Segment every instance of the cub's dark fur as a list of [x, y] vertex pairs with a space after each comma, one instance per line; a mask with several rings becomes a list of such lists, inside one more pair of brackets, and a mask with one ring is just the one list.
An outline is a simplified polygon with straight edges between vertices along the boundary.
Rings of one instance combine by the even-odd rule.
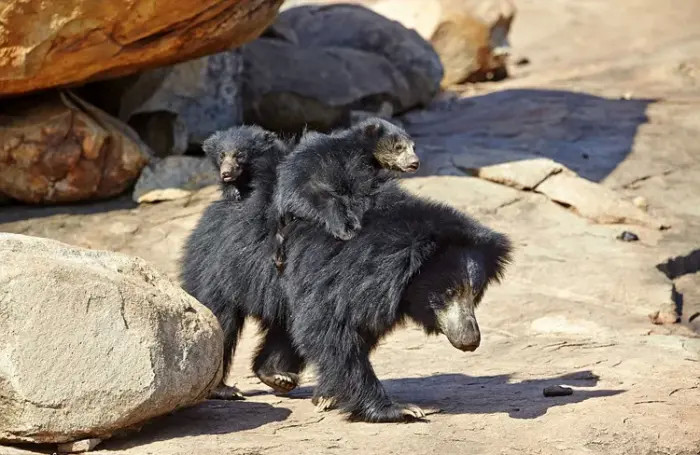
[[284, 360], [276, 368], [287, 371], [298, 367], [283, 364], [286, 359], [294, 357], [290, 342], [281, 343], [275, 327], [286, 322], [284, 295], [279, 286], [277, 272], [270, 258], [272, 254], [277, 217], [271, 212], [277, 165], [289, 152], [289, 146], [273, 134], [256, 127], [239, 127], [215, 134], [207, 141], [211, 150], [239, 150], [247, 155], [239, 187], [244, 198], [235, 203], [226, 195], [230, 188], [228, 182], [223, 182], [224, 198], [212, 203], [206, 210], [186, 243], [182, 262], [181, 279], [183, 288], [211, 310], [219, 319], [225, 335], [224, 368], [228, 371], [245, 316], [255, 316], [261, 319], [266, 327], [271, 329], [270, 342], [262, 347], [281, 345], [267, 351], [284, 352]]
[[[216, 132], [202, 143], [202, 149], [213, 163], [219, 173], [219, 182], [224, 199], [239, 201], [251, 193], [253, 184], [252, 179], [256, 166], [260, 172], [260, 165], [270, 165], [268, 154], [271, 148], [279, 139], [275, 134], [256, 126], [242, 126]], [[269, 169], [262, 172], [268, 173]]]
[[335, 132], [331, 134], [306, 133], [290, 155], [280, 165], [278, 171], [278, 184], [274, 199], [280, 217], [277, 235], [276, 264], [281, 271], [284, 258], [283, 247], [285, 226], [290, 220], [298, 218], [313, 222], [338, 239], [349, 240], [361, 229], [363, 214], [372, 207], [374, 196], [382, 185], [396, 178], [402, 172], [416, 172], [420, 163], [413, 149], [413, 142], [404, 130], [385, 120], [378, 118], [373, 118], [364, 121], [352, 128]]

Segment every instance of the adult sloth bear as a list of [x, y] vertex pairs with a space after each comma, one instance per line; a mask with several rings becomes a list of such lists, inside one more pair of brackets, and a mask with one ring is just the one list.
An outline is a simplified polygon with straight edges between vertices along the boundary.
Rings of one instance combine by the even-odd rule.
[[355, 419], [374, 422], [403, 420], [423, 417], [423, 412], [414, 405], [394, 403], [390, 400], [376, 376], [369, 361], [369, 355], [380, 339], [407, 318], [416, 321], [430, 334], [443, 333], [455, 348], [471, 352], [479, 346], [480, 334], [474, 311], [489, 283], [499, 280], [510, 255], [510, 243], [506, 237], [494, 232], [445, 205], [429, 202], [406, 193], [394, 185], [385, 185], [378, 196], [377, 206], [365, 214], [362, 228], [353, 239], [341, 242], [304, 220], [296, 220], [288, 227], [286, 235], [286, 269], [280, 280], [287, 295], [287, 325], [290, 336], [300, 356], [318, 366], [318, 384], [314, 392], [314, 400], [321, 410], [338, 404]]
[[[273, 232], [279, 215], [271, 202], [276, 164], [286, 155], [283, 144], [270, 139], [268, 168], [252, 172], [252, 181], [262, 175], [262, 183], [242, 202], [216, 201], [208, 208], [187, 244], [182, 277], [185, 289], [209, 307], [220, 319], [226, 338], [225, 364], [229, 365], [245, 316], [258, 317], [266, 333], [254, 361], [254, 370], [263, 382], [279, 390], [290, 390], [296, 386], [299, 373], [307, 361], [317, 365], [319, 382], [313, 398], [322, 409], [337, 404], [357, 419], [368, 421], [397, 421], [423, 417], [422, 411], [415, 406], [395, 404], [388, 397], [372, 369], [368, 355], [382, 337], [407, 318], [415, 320], [430, 333], [444, 333], [455, 347], [464, 350], [475, 350], [481, 338], [473, 311], [489, 283], [498, 280], [509, 257], [510, 244], [505, 236], [494, 232], [446, 206], [429, 202], [407, 194], [391, 183], [385, 184], [374, 194], [375, 204], [363, 216], [361, 229], [349, 240], [336, 239], [314, 220], [296, 219], [286, 226], [286, 270], [280, 276], [270, 258], [275, 245]], [[353, 188], [352, 180], [369, 178], [364, 167], [341, 175], [346, 188]], [[340, 197], [330, 193], [326, 197]]]
[[[293, 162], [299, 175], [288, 182], [281, 182], [285, 196], [278, 208], [271, 200], [276, 181], [278, 166], [288, 154], [292, 144], [280, 140], [272, 133], [255, 126], [236, 127], [215, 133], [203, 143], [203, 149], [219, 170], [223, 199], [212, 204], [206, 211], [186, 245], [181, 277], [184, 288], [216, 314], [226, 334], [225, 341], [224, 368], [228, 372], [245, 316], [259, 317], [266, 332], [265, 338], [252, 367], [261, 381], [282, 393], [296, 387], [303, 361], [296, 353], [286, 333], [285, 295], [271, 266], [273, 254], [278, 268], [282, 266], [283, 227], [279, 221], [289, 216], [298, 216], [315, 222], [334, 236], [348, 238], [353, 235], [363, 214], [371, 205], [377, 188], [401, 172], [415, 171], [419, 161], [413, 150], [413, 143], [403, 130], [381, 119], [370, 119], [348, 130], [335, 131], [332, 135], [306, 133], [296, 148]], [[237, 389], [222, 384], [212, 393], [213, 397], [227, 399], [242, 398]], [[331, 193], [344, 201], [330, 200]], [[270, 262], [263, 259], [266, 254]]]

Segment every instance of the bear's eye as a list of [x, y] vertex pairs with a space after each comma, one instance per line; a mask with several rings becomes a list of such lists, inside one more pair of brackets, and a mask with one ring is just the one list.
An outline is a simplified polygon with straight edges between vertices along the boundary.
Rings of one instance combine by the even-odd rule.
[[399, 142], [394, 145], [394, 149], [396, 152], [400, 152], [404, 150], [405, 149], [405, 145], [403, 143]]
[[448, 289], [445, 294], [448, 298], [454, 297], [455, 293], [455, 290], [453, 289]]

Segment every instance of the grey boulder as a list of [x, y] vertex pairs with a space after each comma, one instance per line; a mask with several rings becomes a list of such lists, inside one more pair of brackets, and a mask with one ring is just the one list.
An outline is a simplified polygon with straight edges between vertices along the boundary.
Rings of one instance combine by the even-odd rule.
[[151, 418], [201, 401], [220, 380], [223, 346], [220, 326], [212, 313], [172, 282], [141, 259], [114, 253], [77, 248], [51, 240], [12, 234], [0, 234], [0, 399], [0, 442], [62, 443], [87, 438], [105, 438], [120, 430], [136, 426]]
[[364, 111], [397, 114], [430, 102], [439, 89], [443, 71], [439, 58], [429, 43], [413, 31], [362, 6], [361, 5], [304, 6], [284, 11], [273, 26], [260, 38], [242, 47], [244, 65], [242, 80], [243, 115], [245, 122], [258, 124], [276, 131], [299, 131], [306, 127], [322, 130], [349, 124], [351, 111]]

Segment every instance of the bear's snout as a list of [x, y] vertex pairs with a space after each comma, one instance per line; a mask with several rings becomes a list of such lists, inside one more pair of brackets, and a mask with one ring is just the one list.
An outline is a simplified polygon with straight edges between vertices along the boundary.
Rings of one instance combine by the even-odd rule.
[[438, 311], [436, 315], [439, 328], [454, 347], [463, 351], [472, 352], [476, 350], [480, 344], [480, 332], [478, 324], [474, 315], [473, 307], [467, 302], [462, 302], [457, 300], [448, 303], [443, 309]]

